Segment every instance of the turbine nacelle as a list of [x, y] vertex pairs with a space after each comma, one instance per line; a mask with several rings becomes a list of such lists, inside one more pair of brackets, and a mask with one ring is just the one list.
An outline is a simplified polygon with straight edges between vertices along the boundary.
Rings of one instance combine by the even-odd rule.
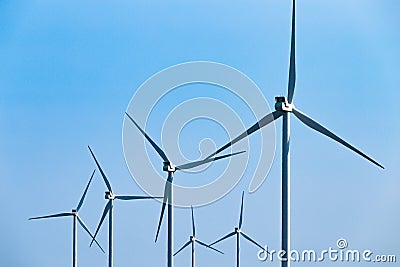
[[190, 241], [195, 242], [196, 240], [196, 239], [194, 236], [190, 236]]
[[235, 233], [240, 233], [241, 231], [241, 229], [236, 227], [235, 229]]
[[72, 209], [72, 213], [76, 216], [78, 213], [78, 212], [76, 209]]
[[112, 192], [108, 191], [106, 192], [105, 193], [105, 199], [110, 200], [114, 200], [115, 198], [115, 196]]
[[176, 168], [172, 163], [168, 162], [163, 162], [163, 171], [168, 172], [175, 172], [176, 170]]
[[276, 101], [275, 105], [275, 109], [280, 111], [291, 112], [293, 111], [294, 107], [294, 105], [288, 102], [286, 97], [284, 96], [277, 96], [279, 97], [275, 97], [275, 101]]

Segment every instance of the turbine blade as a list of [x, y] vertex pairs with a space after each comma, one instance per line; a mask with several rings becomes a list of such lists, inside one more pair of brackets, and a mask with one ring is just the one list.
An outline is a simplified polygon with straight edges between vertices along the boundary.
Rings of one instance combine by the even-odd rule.
[[298, 110], [293, 108], [293, 112], [296, 117], [305, 124], [311, 128], [329, 137], [348, 148], [352, 150], [366, 159], [383, 169], [384, 169], [384, 167], [376, 161], [359, 150], [336, 135], [309, 117]]
[[95, 173], [95, 170], [94, 170], [86, 187], [84, 192], [76, 209], [78, 211], [79, 211], [82, 205], [88, 190], [90, 184]]
[[105, 218], [110, 209], [111, 209], [112, 205], [112, 201], [110, 199], [104, 209], [103, 213], [98, 226], [94, 235], [90, 244], [91, 247], [93, 243], [95, 241], [95, 237], [96, 237]]
[[29, 220], [41, 219], [48, 218], [64, 217], [68, 216], [72, 216], [74, 214], [72, 213], [56, 213], [58, 214], [46, 215], [47, 216], [33, 217], [29, 218]]
[[161, 197], [157, 197], [145, 196], [141, 196], [125, 195], [117, 195], [116, 194], [115, 199], [124, 200], [137, 200], [148, 199], [152, 199], [163, 198]]
[[128, 117], [135, 125], [139, 130], [145, 137], [150, 143], [152, 146], [154, 148], [164, 161], [165, 162], [169, 162], [169, 161], [166, 155], [163, 151], [144, 131], [133, 119], [126, 111], [125, 113]]
[[110, 183], [107, 178], [99, 163], [96, 158], [89, 145], [88, 147], [93, 158], [94, 159], [97, 166], [100, 171], [104, 181], [109, 191], [112, 192], [112, 189]]
[[155, 239], [155, 242], [157, 242], [158, 237], [160, 230], [166, 205], [168, 200], [168, 193], [170, 189], [171, 191], [171, 183], [168, 181], [166, 181], [164, 192], [163, 202], [160, 215], [157, 231]]
[[272, 122], [281, 116], [282, 116], [283, 112], [281, 111], [275, 111], [265, 116], [256, 123], [234, 139], [220, 148], [216, 151], [208, 156], [206, 159], [208, 159], [223, 151], [239, 141], [248, 136], [256, 131]]
[[292, 15], [292, 26], [291, 41], [290, 62], [289, 71], [288, 92], [288, 103], [292, 103], [295, 87], [296, 80], [295, 51], [295, 0], [293, 0]]
[[241, 152], [236, 152], [231, 154], [227, 154], [225, 155], [212, 158], [210, 158], [192, 162], [178, 166], [175, 168], [178, 170], [186, 169], [190, 169], [210, 162], [219, 160], [225, 158], [233, 156], [239, 154], [246, 152], [244, 151], [239, 151]]
[[213, 245], [218, 243], [236, 234], [236, 232], [232, 232], [230, 233], [216, 241], [210, 244], [209, 246], [213, 246]]
[[243, 210], [244, 194], [244, 190], [242, 193], [241, 207], [240, 212], [239, 227], [238, 225], [239, 229], [240, 229], [242, 225], [243, 219]]
[[187, 242], [175, 253], [172, 255], [175, 256], [176, 255], [189, 245], [192, 241], [190, 240]]
[[192, 234], [194, 238], [196, 234], [195, 225], [194, 216], [193, 207], [191, 206], [192, 223]]
[[245, 239], [246, 239], [260, 248], [265, 251], [265, 248], [264, 248], [259, 244], [251, 238], [242, 232], [241, 233]]
[[93, 235], [92, 235], [90, 231], [85, 224], [82, 219], [78, 216], [77, 217], [78, 221], [82, 227], [92, 238], [96, 243], [98, 247], [102, 250], [103, 253], [105, 253], [105, 252], [101, 246], [97, 241], [98, 240], [95, 240]]
[[212, 246], [206, 244], [201, 241], [196, 239], [195, 243], [196, 242], [197, 242], [201, 245], [205, 247], [213, 250], [222, 254], [224, 254], [223, 252], [213, 247], [210, 247]]

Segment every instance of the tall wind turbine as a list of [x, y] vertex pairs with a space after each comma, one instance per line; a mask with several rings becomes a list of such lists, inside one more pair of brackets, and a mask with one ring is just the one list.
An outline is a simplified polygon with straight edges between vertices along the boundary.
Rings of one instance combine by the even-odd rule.
[[88, 146], [89, 150], [102, 176], [107, 188], [109, 191], [105, 192], [105, 197], [108, 201], [105, 207], [101, 218], [99, 224], [93, 237], [90, 245], [91, 247], [93, 243], [107, 214], [109, 215], [108, 221], [109, 223], [109, 230], [108, 237], [109, 241], [108, 248], [108, 266], [111, 267], [113, 266], [113, 201], [116, 199], [126, 201], [133, 200], [150, 199], [154, 199], [154, 197], [146, 196], [121, 195], [113, 194], [111, 185], [100, 165], [90, 147]]
[[219, 250], [212, 247], [197, 239], [196, 236], [195, 222], [194, 219], [193, 207], [191, 207], [192, 229], [192, 236], [189, 237], [189, 241], [182, 246], [173, 256], [177, 255], [180, 252], [185, 248], [191, 244], [192, 251], [191, 256], [192, 267], [195, 267], [195, 245], [196, 243], [200, 244], [200, 245], [218, 252], [222, 254], [225, 254]]
[[[77, 266], [77, 222], [80, 222], [79, 223], [84, 230], [93, 238], [95, 238], [94, 237], [78, 214], [78, 212], [80, 209], [83, 203], [89, 187], [95, 172], [95, 170], [94, 170], [87, 185], [83, 194], [80, 200], [76, 209], [72, 209], [72, 212], [67, 212], [54, 214], [45, 216], [35, 217], [29, 218], [29, 220], [32, 220], [48, 218], [65, 217], [72, 216], [73, 218], [73, 255], [72, 266], [75, 267]], [[101, 247], [99, 243], [95, 240], [96, 243], [100, 249], [104, 252], [103, 248]]]
[[178, 170], [189, 169], [211, 162], [236, 155], [245, 152], [243, 151], [225, 155], [192, 162], [188, 163], [178, 166], [174, 166], [170, 161], [164, 152], [144, 131], [133, 119], [127, 112], [126, 114], [131, 121], [144, 136], [151, 145], [163, 160], [163, 171], [168, 172], [166, 183], [165, 182], [163, 201], [159, 222], [156, 235], [155, 242], [157, 242], [158, 237], [164, 213], [166, 205], [168, 205], [167, 216], [168, 219], [167, 224], [167, 267], [173, 267], [173, 194], [172, 185], [174, 173]]
[[[283, 117], [282, 128], [282, 243], [281, 245], [282, 249], [288, 253], [290, 252], [290, 114], [292, 113], [302, 122], [309, 127], [343, 145], [371, 162], [380, 168], [385, 169], [382, 165], [333, 133], [320, 124], [303, 113], [298, 109], [294, 107], [293, 98], [296, 78], [295, 55], [295, 0], [293, 0], [292, 15], [292, 24], [291, 45], [289, 69], [288, 94], [287, 98], [284, 96], [279, 96], [275, 98], [275, 111], [267, 115], [260, 120], [237, 137], [219, 149], [208, 157], [206, 159], [213, 157], [227, 148], [256, 131], [282, 116]], [[286, 261], [282, 261], [282, 266], [286, 267], [290, 266], [290, 260]]]
[[243, 208], [244, 196], [244, 192], [242, 192], [241, 206], [239, 220], [238, 227], [234, 228], [234, 231], [219, 239], [211, 244], [209, 245], [212, 246], [220, 242], [235, 235], [236, 235], [236, 266], [239, 267], [240, 263], [240, 236], [242, 236], [249, 241], [258, 247], [265, 251], [265, 249], [259, 244], [247, 235], [243, 233], [241, 229], [243, 221]]

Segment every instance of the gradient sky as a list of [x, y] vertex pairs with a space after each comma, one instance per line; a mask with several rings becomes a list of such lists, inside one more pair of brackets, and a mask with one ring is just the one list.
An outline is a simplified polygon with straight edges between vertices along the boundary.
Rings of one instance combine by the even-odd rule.
[[[2, 239], [0, 246], [2, 265], [18, 267], [70, 266], [72, 220], [68, 218], [28, 222], [29, 217], [65, 211], [75, 207], [95, 166], [87, 150], [87, 145], [91, 145], [109, 177], [116, 193], [144, 194], [131, 178], [124, 160], [121, 135], [124, 111], [137, 88], [153, 74], [171, 65], [194, 60], [214, 61], [229, 65], [248, 75], [261, 89], [272, 107], [275, 95], [286, 94], [289, 51], [291, 1], [147, 1], [4, 1], [0, 2], [0, 175], [4, 197], [0, 226]], [[346, 238], [351, 249], [369, 249], [378, 254], [394, 254], [400, 259], [399, 206], [400, 202], [399, 111], [400, 30], [399, 0], [376, 0], [328, 1], [311, 0], [297, 2], [297, 82], [295, 101], [297, 107], [383, 164], [387, 168], [382, 171], [350, 151], [292, 119], [292, 248], [321, 250], [336, 246], [337, 238]], [[157, 201], [115, 204], [115, 266], [165, 266], [165, 224], [158, 244], [154, 240], [160, 207]], [[255, 194], [246, 193], [243, 230], [261, 243], [275, 250], [280, 248], [280, 123], [278, 121], [276, 157], [268, 178]], [[210, 243], [231, 230], [237, 225], [241, 191], [247, 188], [251, 177], [244, 176], [236, 188], [220, 201], [195, 209], [198, 238]], [[97, 173], [80, 214], [92, 231], [96, 228], [104, 205], [104, 184]], [[198, 266], [233, 266], [235, 241], [228, 240], [218, 246], [227, 255], [221, 256], [200, 248], [196, 251]], [[89, 248], [90, 239], [79, 229], [78, 262], [80, 266], [106, 266], [106, 256], [95, 247]], [[190, 236], [190, 209], [178, 208], [175, 213], [175, 247], [179, 248]], [[279, 262], [263, 263], [257, 260], [257, 248], [242, 241], [242, 266], [278, 266]], [[175, 266], [189, 266], [190, 249], [175, 257]], [[159, 142], [161, 121], [156, 117], [148, 132]], [[104, 227], [99, 235], [99, 241], [106, 247], [107, 235]], [[185, 152], [194, 159], [198, 156], [197, 145]], [[242, 121], [247, 127], [254, 123], [253, 118], [247, 117]], [[204, 127], [204, 136], [212, 136], [211, 131]], [[299, 263], [295, 266], [309, 266], [310, 263]], [[338, 264], [325, 262], [318, 266]], [[247, 112], [238, 107], [238, 114]]]

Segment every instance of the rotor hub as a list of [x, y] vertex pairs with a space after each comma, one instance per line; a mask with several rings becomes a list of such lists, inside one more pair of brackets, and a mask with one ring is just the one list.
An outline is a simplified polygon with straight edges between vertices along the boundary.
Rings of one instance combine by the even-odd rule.
[[105, 199], [110, 200], [114, 200], [115, 199], [115, 195], [113, 193], [108, 191], [109, 192], [105, 192]]
[[288, 112], [292, 112], [294, 107], [294, 105], [288, 102], [286, 97], [284, 96], [277, 96], [279, 97], [275, 97], [275, 109], [278, 110]]
[[163, 171], [168, 172], [175, 172], [176, 170], [176, 168], [172, 163], [168, 162], [163, 162]]

